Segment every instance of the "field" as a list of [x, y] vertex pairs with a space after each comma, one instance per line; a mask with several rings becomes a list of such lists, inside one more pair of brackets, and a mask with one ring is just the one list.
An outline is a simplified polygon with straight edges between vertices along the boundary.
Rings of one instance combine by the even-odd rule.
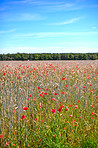
[[19, 62], [13, 61], [0, 61], [0, 79], [1, 83], [0, 86], [1, 90], [0, 95], [0, 148], [63, 148], [97, 148], [98, 146], [98, 88], [97, 84], [98, 80], [98, 60], [93, 61], [17, 61]]

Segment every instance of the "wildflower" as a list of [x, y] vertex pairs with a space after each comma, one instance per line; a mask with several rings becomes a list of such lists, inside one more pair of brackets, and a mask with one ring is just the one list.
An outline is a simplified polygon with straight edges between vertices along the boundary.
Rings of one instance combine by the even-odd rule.
[[65, 80], [65, 78], [62, 78], [62, 80]]
[[53, 137], [56, 137], [56, 135], [53, 135]]
[[77, 106], [79, 105], [75, 105], [75, 108], [79, 107]]
[[33, 120], [37, 121], [39, 120], [35, 117], [35, 119]]
[[50, 99], [54, 101], [55, 101], [55, 98]]
[[94, 108], [93, 104], [92, 106], [91, 104], [91, 108]]
[[39, 86], [38, 89], [41, 89]]
[[41, 104], [39, 104], [40, 109], [41, 108]]
[[41, 93], [39, 96], [43, 97], [43, 95]]
[[3, 135], [0, 135], [0, 138], [3, 138]]
[[25, 119], [25, 115], [22, 115], [21, 119]]
[[65, 92], [62, 92], [62, 94], [65, 94]]
[[80, 103], [80, 100], [78, 100], [77, 103]]
[[59, 107], [58, 111], [61, 112], [61, 111], [64, 106], [63, 104]]
[[94, 115], [96, 113], [93, 112], [90, 114]]
[[75, 128], [77, 126], [75, 123]]
[[52, 109], [52, 113], [55, 114], [55, 109]]
[[13, 112], [16, 112], [16, 110], [13, 110]]
[[72, 117], [72, 115], [69, 115], [69, 117]]
[[47, 93], [44, 93], [44, 95], [47, 95]]
[[65, 108], [65, 112], [66, 111], [69, 109]]
[[28, 108], [26, 107], [24, 107], [23, 110], [28, 110]]
[[68, 105], [68, 107], [71, 107], [71, 105]]
[[29, 95], [29, 97], [32, 97], [32, 95]]
[[64, 86], [67, 87], [67, 85]]
[[57, 95], [57, 93], [54, 93], [54, 95]]
[[9, 145], [9, 142], [6, 142], [6, 145]]

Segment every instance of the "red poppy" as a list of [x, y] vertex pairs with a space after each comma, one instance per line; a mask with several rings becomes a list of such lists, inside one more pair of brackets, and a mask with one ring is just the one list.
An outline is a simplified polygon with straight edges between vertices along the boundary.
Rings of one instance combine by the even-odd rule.
[[55, 98], [50, 99], [53, 100], [55, 101]]
[[39, 86], [38, 89], [41, 89]]
[[44, 95], [47, 95], [47, 93], [44, 93]]
[[77, 103], [80, 103], [80, 100], [78, 100]]
[[75, 108], [79, 107], [77, 106], [79, 105], [75, 105]]
[[65, 80], [65, 78], [62, 78], [62, 80]]
[[52, 109], [52, 113], [55, 114], [55, 109]]
[[29, 97], [32, 97], [32, 95], [29, 95]]
[[9, 142], [6, 142], [6, 145], [9, 145]]
[[96, 113], [93, 112], [90, 114], [94, 115]]
[[68, 105], [68, 107], [71, 107], [71, 105]]
[[0, 138], [3, 138], [3, 135], [0, 135]]
[[67, 87], [67, 85], [64, 86]]
[[42, 93], [41, 95], [40, 93], [39, 96], [43, 97]]
[[69, 115], [69, 117], [72, 117], [72, 115]]
[[59, 107], [58, 111], [61, 112], [61, 111], [64, 106], [63, 104]]
[[28, 108], [26, 107], [24, 107], [23, 110], [28, 110]]
[[22, 115], [21, 119], [25, 119], [25, 115]]
[[65, 92], [62, 92], [62, 94], [65, 94]]
[[39, 120], [35, 117], [35, 119], [33, 120], [37, 121]]
[[65, 112], [66, 111], [69, 109], [65, 108]]
[[54, 95], [57, 95], [57, 93], [54, 93]]

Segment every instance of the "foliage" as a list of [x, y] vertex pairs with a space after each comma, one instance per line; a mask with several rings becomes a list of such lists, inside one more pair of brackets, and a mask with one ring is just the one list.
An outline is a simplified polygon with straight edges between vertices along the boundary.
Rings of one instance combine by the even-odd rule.
[[33, 54], [21, 53], [17, 53], [15, 54], [0, 54], [0, 59], [1, 61], [8, 60], [8, 61], [11, 60], [94, 60], [98, 59], [98, 53], [42, 53], [38, 54], [38, 53]]

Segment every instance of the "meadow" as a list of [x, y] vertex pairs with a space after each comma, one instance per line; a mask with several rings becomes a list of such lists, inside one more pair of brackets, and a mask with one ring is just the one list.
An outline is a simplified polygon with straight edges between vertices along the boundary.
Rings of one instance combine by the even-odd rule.
[[0, 61], [0, 90], [1, 88], [0, 97], [0, 148], [62, 148], [98, 148], [98, 84], [97, 86], [98, 79], [98, 60], [93, 61]]

